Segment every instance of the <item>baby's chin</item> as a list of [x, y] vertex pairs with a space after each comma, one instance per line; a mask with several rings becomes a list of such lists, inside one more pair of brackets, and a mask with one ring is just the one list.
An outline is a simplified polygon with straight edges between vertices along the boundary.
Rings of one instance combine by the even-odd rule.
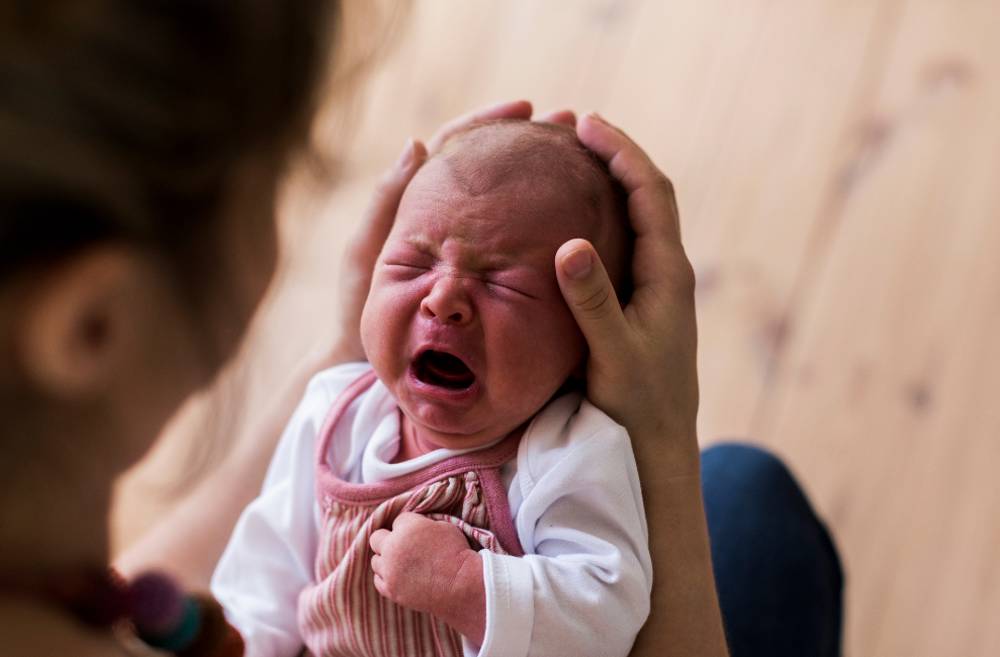
[[454, 450], [473, 449], [485, 447], [496, 442], [508, 434], [510, 432], [504, 432], [499, 435], [477, 435], [443, 434], [432, 432], [428, 432], [424, 434], [423, 439], [430, 447]]
[[417, 432], [418, 437], [425, 447], [451, 449], [472, 449], [486, 446], [496, 442], [510, 433], [510, 429], [502, 428], [485, 428], [478, 430], [471, 426], [463, 426], [459, 423], [448, 423], [436, 422], [431, 424], [408, 415], [413, 427]]
[[424, 449], [436, 449], [440, 448], [458, 450], [479, 448], [495, 443], [508, 435], [520, 425], [509, 426], [509, 422], [492, 422], [490, 418], [457, 417], [443, 409], [421, 404], [416, 409], [405, 403], [399, 403], [405, 419], [415, 431], [416, 436]]

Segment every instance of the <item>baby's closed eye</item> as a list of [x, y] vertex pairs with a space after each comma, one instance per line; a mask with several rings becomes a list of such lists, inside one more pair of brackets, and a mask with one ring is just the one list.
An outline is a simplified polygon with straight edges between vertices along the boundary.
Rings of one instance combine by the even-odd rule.
[[426, 270], [430, 269], [430, 265], [412, 262], [385, 260], [382, 265], [389, 267], [406, 269], [419, 270]]
[[491, 288], [514, 293], [521, 296], [533, 299], [538, 299], [539, 297], [529, 291], [525, 281], [499, 279], [497, 278], [488, 278], [484, 281]]
[[381, 264], [386, 282], [405, 282], [417, 279], [430, 271], [430, 267], [417, 263], [401, 261], [385, 261]]

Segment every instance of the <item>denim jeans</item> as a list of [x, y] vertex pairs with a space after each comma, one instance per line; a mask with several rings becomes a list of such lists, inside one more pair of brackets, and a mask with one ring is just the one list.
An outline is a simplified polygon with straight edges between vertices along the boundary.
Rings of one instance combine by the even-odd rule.
[[702, 483], [717, 588], [727, 637], [732, 657], [837, 657], [840, 653], [843, 576], [835, 545], [792, 475], [780, 460], [763, 449], [746, 444], [730, 443], [711, 446], [702, 453]]

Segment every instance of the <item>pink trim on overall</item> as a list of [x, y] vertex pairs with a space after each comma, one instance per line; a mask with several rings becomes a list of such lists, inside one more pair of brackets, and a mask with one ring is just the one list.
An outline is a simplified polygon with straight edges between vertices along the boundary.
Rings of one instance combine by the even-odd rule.
[[317, 657], [340, 656], [373, 657], [402, 657], [407, 656], [462, 657], [461, 637], [455, 631], [431, 616], [400, 607], [379, 595], [374, 587], [368, 542], [373, 531], [389, 527], [400, 513], [411, 511], [454, 524], [463, 531], [474, 547], [517, 556], [523, 556], [499, 469], [517, 455], [520, 434], [513, 434], [492, 447], [453, 457], [403, 476], [371, 484], [357, 484], [344, 481], [331, 470], [327, 458], [336, 427], [346, 409], [377, 380], [374, 372], [368, 372], [350, 385], [334, 403], [319, 433], [316, 455], [316, 480], [322, 520], [315, 570], [316, 584], [306, 588], [299, 598], [299, 625], [308, 650]]

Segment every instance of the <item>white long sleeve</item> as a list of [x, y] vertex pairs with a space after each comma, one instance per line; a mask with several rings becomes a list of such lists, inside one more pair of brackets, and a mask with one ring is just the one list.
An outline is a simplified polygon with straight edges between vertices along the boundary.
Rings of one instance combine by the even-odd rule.
[[298, 594], [313, 580], [314, 563], [318, 540], [318, 506], [315, 500], [315, 440], [326, 414], [336, 397], [367, 368], [362, 363], [327, 370], [311, 380], [303, 399], [284, 432], [268, 470], [260, 496], [245, 509], [213, 575], [211, 586], [214, 595], [224, 608], [228, 619], [241, 633], [246, 644], [246, 657], [292, 657], [298, 654], [303, 644], [298, 630], [297, 615]]
[[487, 596], [487, 626], [479, 657], [511, 657], [569, 655], [576, 657], [627, 655], [649, 611], [652, 576], [647, 529], [635, 461], [627, 432], [586, 401], [573, 413], [577, 398], [565, 396], [549, 405], [524, 436], [509, 494], [520, 540], [527, 554], [522, 559], [482, 551]]

